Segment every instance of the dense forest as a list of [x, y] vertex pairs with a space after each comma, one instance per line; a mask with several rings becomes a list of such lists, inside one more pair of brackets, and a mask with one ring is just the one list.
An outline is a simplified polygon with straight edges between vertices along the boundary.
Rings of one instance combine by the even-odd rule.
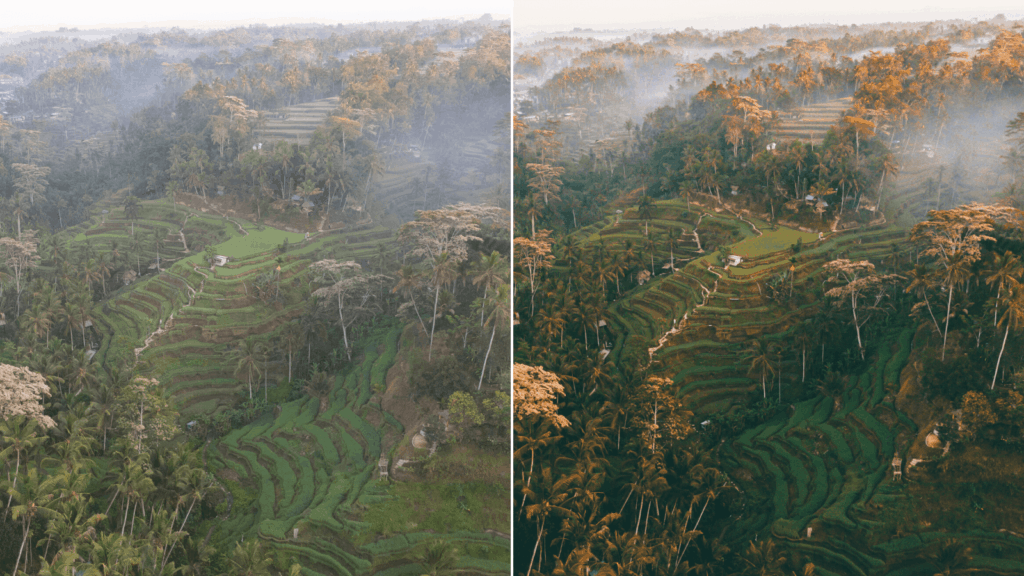
[[4, 251], [0, 284], [0, 486], [0, 572], [15, 574], [245, 574], [506, 573], [509, 563], [510, 319], [509, 108], [511, 51], [509, 23], [482, 19], [319, 26], [253, 26], [228, 30], [122, 30], [25, 34], [0, 44], [0, 244]]
[[987, 21], [834, 27], [760, 28], [731, 32], [576, 31], [517, 44], [513, 166], [515, 311], [514, 512], [516, 574], [1018, 574], [1024, 557], [1024, 503], [1020, 498], [1024, 337], [1023, 197], [1024, 24], [998, 16]]

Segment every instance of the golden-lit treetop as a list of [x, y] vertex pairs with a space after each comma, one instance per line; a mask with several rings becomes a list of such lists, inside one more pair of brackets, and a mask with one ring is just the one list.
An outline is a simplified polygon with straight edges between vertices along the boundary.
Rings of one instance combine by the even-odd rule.
[[569, 425], [568, 419], [558, 414], [555, 399], [565, 392], [556, 375], [540, 367], [516, 363], [513, 368], [514, 393], [513, 391], [514, 412], [516, 419], [521, 420], [534, 415], [549, 420], [558, 427], [565, 427]]
[[32, 371], [25, 367], [18, 367], [0, 363], [0, 419], [4, 420], [17, 415], [24, 415], [33, 419], [43, 426], [49, 428], [56, 426], [55, 420], [43, 414], [42, 397], [50, 395], [49, 387], [41, 374]]
[[934, 256], [944, 263], [959, 255], [966, 259], [968, 264], [981, 258], [981, 241], [994, 239], [989, 233], [993, 232], [995, 222], [1019, 223], [1021, 219], [1021, 211], [1010, 207], [986, 205], [972, 203], [953, 209], [928, 212], [929, 219], [915, 225], [911, 231], [911, 239], [925, 244], [926, 248], [921, 252], [921, 256]]

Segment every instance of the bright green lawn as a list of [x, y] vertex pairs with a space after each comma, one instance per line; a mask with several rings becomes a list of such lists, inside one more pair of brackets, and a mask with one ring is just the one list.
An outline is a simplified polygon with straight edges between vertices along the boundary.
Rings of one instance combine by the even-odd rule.
[[760, 256], [787, 249], [801, 239], [803, 243], [809, 243], [817, 240], [817, 234], [805, 232], [780, 226], [775, 232], [769, 228], [761, 228], [762, 236], [750, 237], [729, 247], [729, 253], [748, 258]]

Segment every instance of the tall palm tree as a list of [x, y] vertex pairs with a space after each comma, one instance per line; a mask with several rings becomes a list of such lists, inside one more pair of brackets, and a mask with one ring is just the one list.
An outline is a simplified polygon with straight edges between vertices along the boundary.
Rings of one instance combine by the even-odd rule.
[[990, 286], [995, 284], [997, 288], [996, 302], [993, 319], [995, 327], [998, 319], [998, 306], [1004, 287], [1012, 280], [1019, 281], [1024, 270], [1020, 258], [1009, 251], [1007, 251], [1000, 255], [996, 256], [985, 278], [986, 284]]
[[372, 178], [376, 176], [382, 176], [386, 171], [387, 167], [383, 159], [378, 153], [374, 152], [368, 158], [366, 167], [367, 173], [367, 179], [364, 188], [364, 196], [362, 208], [364, 215], [369, 195], [369, 188]]
[[493, 339], [499, 326], [504, 330], [510, 319], [509, 292], [509, 284], [499, 284], [495, 289], [490, 298], [485, 297], [481, 308], [484, 309], [490, 306], [491, 310], [486, 319], [486, 323], [492, 325], [492, 333], [489, 342], [488, 348], [484, 359], [477, 390], [479, 391], [482, 385], [482, 381], [486, 370], [487, 361], [493, 344]]
[[83, 340], [83, 350], [88, 347], [85, 333], [86, 323], [93, 319], [91, 315], [92, 303], [92, 297], [89, 290], [84, 287], [73, 295], [71, 303], [75, 312], [75, 320], [81, 328]]
[[253, 336], [250, 336], [239, 343], [238, 347], [231, 352], [231, 359], [236, 362], [236, 374], [239, 372], [246, 372], [248, 376], [249, 395], [249, 399], [252, 400], [252, 375], [255, 370], [258, 376], [260, 374], [259, 365], [262, 346]]
[[45, 308], [43, 303], [36, 301], [26, 314], [22, 315], [19, 319], [24, 329], [28, 331], [34, 338], [34, 342], [37, 342], [47, 336], [47, 345], [48, 343], [48, 333], [52, 323], [49, 311]]
[[641, 198], [638, 205], [638, 216], [645, 221], [645, 236], [648, 236], [649, 229], [648, 228], [650, 219], [652, 218], [654, 206], [654, 202], [652, 198], [645, 193]]
[[419, 288], [422, 278], [421, 274], [411, 265], [405, 265], [399, 271], [397, 284], [392, 288], [391, 292], [394, 293], [398, 292], [404, 295], [412, 304], [424, 334], [429, 334], [418, 310], [414, 292]]
[[744, 352], [744, 359], [750, 361], [750, 367], [747, 374], [754, 372], [760, 372], [763, 391], [763, 397], [766, 398], [766, 377], [769, 372], [774, 376], [775, 372], [775, 363], [773, 357], [777, 343], [769, 343], [762, 338], [758, 338], [753, 340]]
[[318, 371], [311, 375], [303, 389], [310, 396], [318, 400], [318, 405], [317, 416], [328, 407], [330, 395], [333, 383], [326, 372]]
[[434, 259], [433, 265], [432, 284], [435, 291], [435, 298], [430, 335], [430, 343], [428, 349], [428, 361], [430, 361], [432, 354], [432, 345], [436, 323], [437, 315], [437, 305], [442, 288], [454, 282], [458, 277], [458, 270], [456, 262], [450, 258], [448, 252], [443, 252]]
[[[38, 469], [34, 467], [28, 469], [23, 478], [23, 482], [7, 490], [18, 504], [10, 508], [11, 515], [14, 520], [21, 520], [23, 531], [23, 537], [12, 574], [17, 574], [25, 547], [31, 533], [32, 522], [36, 517], [47, 518], [54, 514], [49, 507], [53, 500], [58, 483], [58, 477], [40, 478]], [[33, 548], [30, 542], [28, 549], [30, 555]], [[30, 563], [26, 555], [26, 566]]]
[[83, 348], [73, 353], [65, 364], [65, 381], [68, 385], [69, 392], [73, 387], [77, 387], [73, 394], [80, 394], [84, 388], [91, 388], [99, 382], [98, 371], [98, 364], [91, 362]]
[[[20, 462], [23, 456], [28, 460], [36, 450], [40, 446], [45, 442], [46, 437], [38, 435], [36, 431], [38, 426], [37, 421], [24, 415], [16, 415], [8, 418], [0, 423], [0, 439], [6, 447], [0, 452], [0, 459], [8, 463], [11, 453], [15, 454], [16, 465], [11, 488], [15, 488], [18, 482], [20, 467]], [[9, 494], [4, 519], [10, 510], [13, 494]]]
[[96, 264], [96, 271], [99, 277], [103, 289], [104, 297], [105, 298], [107, 294], [105, 283], [106, 278], [109, 278], [114, 269], [113, 256], [109, 253], [105, 256], [99, 258]]
[[946, 262], [945, 279], [945, 285], [948, 291], [947, 309], [943, 334], [943, 341], [941, 358], [944, 362], [945, 349], [948, 333], [949, 321], [951, 314], [952, 299], [956, 288], [968, 282], [972, 277], [971, 265], [972, 261], [967, 257], [963, 251], [958, 251], [951, 256]]
[[[484, 289], [484, 298], [486, 298], [490, 289], [502, 282], [507, 281], [509, 270], [508, 264], [502, 256], [496, 251], [492, 251], [490, 255], [482, 256], [476, 267], [476, 275], [472, 279], [473, 284], [477, 286], [483, 285]], [[484, 326], [484, 309], [481, 307], [481, 326]]]
[[160, 248], [164, 245], [167, 233], [166, 229], [162, 227], [158, 227], [153, 231], [154, 235], [154, 244], [157, 255], [157, 272], [160, 273], [160, 264], [161, 260], [160, 255]]
[[[101, 382], [91, 391], [90, 396], [92, 401], [91, 410], [97, 417], [97, 427], [103, 430], [102, 448], [104, 453], [106, 452], [108, 432], [113, 425], [114, 419], [114, 409], [116, 401], [117, 390], [113, 384], [119, 379], [112, 375], [111, 382]], [[116, 366], [111, 372], [121, 372]]]
[[937, 334], [941, 334], [942, 331], [935, 318], [932, 310], [928, 296], [928, 291], [935, 288], [934, 278], [928, 274], [927, 269], [924, 265], [919, 265], [914, 268], [913, 276], [906, 289], [906, 293], [912, 293], [923, 299], [930, 316], [932, 319]]
[[999, 370], [999, 367], [1008, 336], [1009, 331], [1012, 329], [1016, 330], [1024, 326], [1024, 286], [1011, 278], [1005, 291], [1005, 295], [1002, 300], [1004, 310], [998, 324], [1005, 324], [1006, 328], [990, 389], [994, 389]]
[[285, 325], [280, 335], [280, 339], [281, 349], [287, 353], [288, 357], [288, 375], [289, 383], [292, 379], [292, 362], [295, 351], [299, 349], [306, 336], [300, 324], [296, 319]]
[[91, 291], [93, 282], [101, 279], [101, 274], [98, 269], [98, 264], [94, 258], [91, 258], [85, 262], [81, 266], [82, 279]]
[[123, 204], [125, 217], [131, 220], [132, 224], [131, 233], [134, 237], [134, 221], [139, 218], [140, 212], [140, 205], [137, 197], [129, 194], [125, 199]]

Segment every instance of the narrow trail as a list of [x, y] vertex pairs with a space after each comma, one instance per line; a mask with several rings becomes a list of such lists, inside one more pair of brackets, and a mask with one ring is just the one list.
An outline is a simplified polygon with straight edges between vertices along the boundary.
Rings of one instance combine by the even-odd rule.
[[649, 354], [649, 363], [653, 361], [653, 354], [662, 348], [672, 336], [681, 332], [684, 327], [688, 326], [688, 318], [690, 313], [708, 304], [711, 294], [717, 292], [718, 285], [718, 281], [722, 276], [710, 266], [707, 269], [718, 277], [710, 290], [704, 284], [698, 281], [700, 287], [703, 295], [703, 300], [691, 310], [685, 313], [682, 319], [672, 328], [664, 333], [659, 339], [657, 346], [648, 348]]
[[201, 281], [199, 289], [195, 290], [190, 286], [186, 282], [185, 287], [190, 292], [189, 301], [181, 306], [180, 308], [169, 315], [166, 322], [161, 324], [158, 329], [150, 333], [145, 340], [143, 346], [134, 349], [136, 359], [138, 359], [141, 353], [151, 345], [155, 337], [168, 331], [172, 326], [175, 315], [188, 307], [193, 305], [196, 297], [200, 293], [202, 293], [205, 285], [205, 280], [209, 276], [200, 270], [193, 264], [193, 270], [205, 278]]
[[233, 219], [226, 216], [224, 216], [226, 220], [227, 220], [231, 222], [237, 226], [242, 236], [248, 236], [248, 232], [236, 221]]
[[186, 213], [186, 217], [182, 224], [181, 228], [179, 230], [179, 235], [185, 252], [188, 253], [189, 249], [183, 231], [192, 212]]
[[748, 224], [751, 228], [758, 236], [762, 236], [763, 234], [750, 220], [745, 219], [739, 211], [734, 211], [726, 205], [723, 209], [732, 214], [738, 219], [744, 223]]

